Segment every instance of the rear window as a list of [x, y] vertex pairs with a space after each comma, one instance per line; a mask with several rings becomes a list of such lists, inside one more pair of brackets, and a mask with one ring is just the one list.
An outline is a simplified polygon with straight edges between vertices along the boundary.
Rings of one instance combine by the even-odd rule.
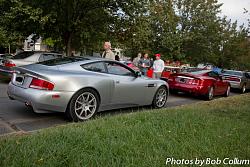
[[205, 74], [206, 73], [212, 71], [210, 70], [202, 70], [198, 71], [190, 72], [190, 74], [197, 75]]
[[49, 60], [43, 62], [37, 63], [40, 64], [48, 66], [53, 66], [66, 64], [75, 62], [89, 60], [88, 58], [80, 57], [63, 57], [65, 58], [60, 58]]
[[230, 75], [232, 75], [243, 76], [243, 73], [239, 71], [223, 71], [223, 74]]
[[23, 52], [19, 53], [12, 58], [13, 59], [24, 59], [34, 54], [35, 53], [31, 51], [29, 52]]

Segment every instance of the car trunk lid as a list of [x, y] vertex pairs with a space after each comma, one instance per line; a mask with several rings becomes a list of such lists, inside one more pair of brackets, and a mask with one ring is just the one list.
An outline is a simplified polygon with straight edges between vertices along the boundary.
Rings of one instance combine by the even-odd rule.
[[44, 67], [40, 67], [36, 65], [36, 69], [34, 65], [27, 65], [29, 66], [20, 67], [16, 67], [14, 68], [14, 72], [12, 77], [11, 82], [15, 85], [19, 87], [25, 88], [29, 88], [32, 83], [33, 81], [34, 83], [34, 78], [43, 80], [44, 81], [49, 81], [49, 79], [42, 74], [42, 70], [46, 70], [45, 69]]

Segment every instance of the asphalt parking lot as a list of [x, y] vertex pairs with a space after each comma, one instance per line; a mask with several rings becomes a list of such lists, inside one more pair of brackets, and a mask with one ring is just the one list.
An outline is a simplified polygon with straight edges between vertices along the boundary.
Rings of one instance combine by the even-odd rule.
[[[8, 82], [4, 82], [0, 80], [0, 135], [4, 135], [6, 134], [18, 132], [28, 132], [33, 131], [44, 128], [70, 123], [70, 122], [66, 120], [63, 113], [41, 114], [37, 114], [33, 112], [22, 103], [16, 101], [10, 100], [7, 96], [6, 92], [7, 90]], [[167, 107], [171, 107], [203, 101], [201, 98], [192, 97], [184, 94], [179, 94], [177, 95], [170, 95], [167, 103]], [[97, 117], [102, 117], [104, 116], [124, 113], [133, 112], [137, 112], [142, 111], [150, 108], [144, 107], [138, 107], [140, 108], [135, 108], [116, 110], [99, 113]], [[237, 93], [231, 93], [231, 96], [239, 94]]]

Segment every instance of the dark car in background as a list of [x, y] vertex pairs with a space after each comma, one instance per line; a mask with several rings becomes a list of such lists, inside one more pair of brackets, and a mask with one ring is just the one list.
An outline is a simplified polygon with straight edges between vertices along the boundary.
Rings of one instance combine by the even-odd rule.
[[232, 88], [240, 90], [241, 93], [243, 93], [247, 92], [245, 91], [250, 89], [250, 78], [249, 73], [243, 71], [229, 70], [224, 70], [222, 71], [223, 79], [229, 81]]
[[225, 96], [225, 97], [229, 96], [230, 92], [230, 83], [227, 81], [223, 80], [221, 76], [217, 73], [211, 70], [200, 70], [202, 71], [198, 71], [187, 73], [178, 73], [170, 75], [170, 76], [168, 80], [169, 87], [172, 92], [184, 92], [189, 93], [194, 95], [203, 96], [208, 100], [212, 100], [214, 96], [221, 95]]
[[19, 53], [12, 57], [7, 58], [3, 60], [1, 65], [0, 66], [0, 77], [11, 78], [12, 75], [14, 71], [14, 67], [15, 67], [32, 64], [58, 58], [62, 57], [62, 54], [55, 53], [51, 52], [33, 51], [26, 51]]

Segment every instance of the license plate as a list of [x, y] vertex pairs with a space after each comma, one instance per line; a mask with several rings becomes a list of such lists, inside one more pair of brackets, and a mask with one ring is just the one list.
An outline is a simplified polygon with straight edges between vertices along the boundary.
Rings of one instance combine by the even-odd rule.
[[24, 76], [20, 75], [16, 75], [15, 82], [17, 84], [22, 85], [24, 81]]

